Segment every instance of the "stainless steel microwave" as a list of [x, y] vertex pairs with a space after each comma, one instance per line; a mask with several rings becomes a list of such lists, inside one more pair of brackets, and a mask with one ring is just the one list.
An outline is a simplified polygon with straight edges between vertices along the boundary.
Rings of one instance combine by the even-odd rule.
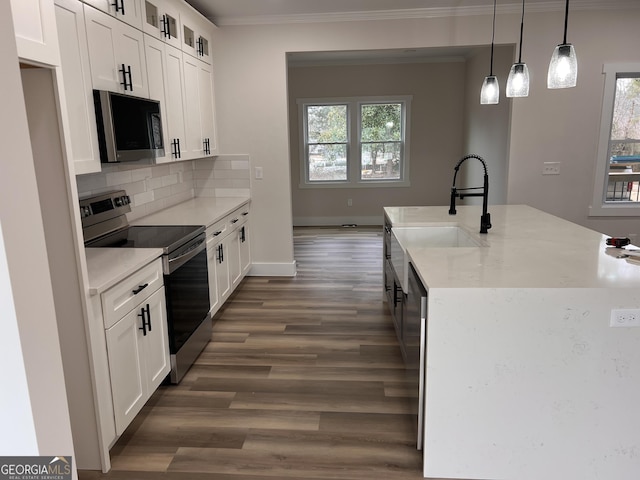
[[94, 100], [101, 162], [106, 163], [132, 162], [147, 163], [154, 163], [156, 158], [164, 156], [164, 148], [162, 132], [162, 122], [159, 101], [125, 95], [107, 91], [94, 90]]

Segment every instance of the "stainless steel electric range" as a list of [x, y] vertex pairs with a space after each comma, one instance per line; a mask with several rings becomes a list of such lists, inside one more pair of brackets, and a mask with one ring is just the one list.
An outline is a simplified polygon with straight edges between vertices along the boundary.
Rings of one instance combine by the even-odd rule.
[[119, 190], [80, 199], [80, 210], [83, 226], [85, 248], [162, 248], [163, 271], [167, 309], [169, 344], [171, 359], [170, 382], [178, 383], [211, 338], [212, 324], [209, 312], [210, 308], [206, 246], [205, 226], [129, 226], [125, 213], [131, 211], [130, 200], [125, 191]]

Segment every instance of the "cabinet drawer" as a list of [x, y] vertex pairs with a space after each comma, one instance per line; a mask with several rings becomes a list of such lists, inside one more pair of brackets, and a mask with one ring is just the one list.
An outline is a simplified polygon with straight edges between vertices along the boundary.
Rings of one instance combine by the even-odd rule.
[[102, 304], [105, 328], [109, 328], [163, 285], [162, 261], [158, 259], [123, 280], [102, 294]]
[[211, 226], [206, 229], [206, 234], [207, 240], [213, 239], [217, 240], [221, 239], [226, 236], [228, 228], [228, 224], [227, 217], [217, 222]]

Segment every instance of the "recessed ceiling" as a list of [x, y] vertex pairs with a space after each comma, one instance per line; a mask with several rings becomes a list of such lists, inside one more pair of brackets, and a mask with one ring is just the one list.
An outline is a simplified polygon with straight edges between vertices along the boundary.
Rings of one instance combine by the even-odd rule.
[[[326, 21], [345, 21], [349, 20], [436, 17], [455, 15], [473, 15], [490, 13], [493, 8], [493, 0], [188, 0], [186, 1], [217, 25], [230, 25], [280, 23], [296, 23]], [[571, 0], [571, 10], [589, 9], [636, 8], [640, 7], [639, 0]], [[527, 11], [547, 11], [564, 9], [565, 0], [526, 0]], [[498, 11], [503, 12], [518, 12], [522, 4], [520, 0], [498, 0]]]

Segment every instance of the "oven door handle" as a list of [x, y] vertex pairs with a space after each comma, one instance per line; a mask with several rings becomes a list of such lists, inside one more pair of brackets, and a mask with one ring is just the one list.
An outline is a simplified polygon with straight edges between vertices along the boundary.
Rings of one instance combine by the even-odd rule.
[[168, 273], [171, 274], [172, 273], [190, 260], [201, 252], [206, 248], [206, 238], [202, 238], [202, 239], [190, 246], [186, 252], [174, 258], [168, 259]]

